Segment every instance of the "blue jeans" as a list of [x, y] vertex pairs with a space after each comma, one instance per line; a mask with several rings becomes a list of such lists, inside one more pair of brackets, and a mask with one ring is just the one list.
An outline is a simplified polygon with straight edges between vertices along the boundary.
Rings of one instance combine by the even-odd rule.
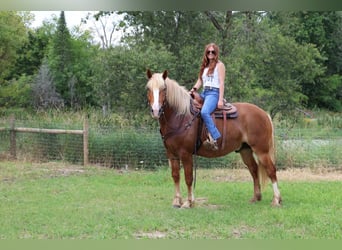
[[211, 118], [211, 113], [216, 109], [219, 98], [219, 90], [204, 90], [201, 94], [201, 96], [204, 100], [203, 106], [201, 110], [201, 115], [204, 122], [210, 134], [213, 138], [215, 140], [222, 136], [216, 127], [212, 117]]

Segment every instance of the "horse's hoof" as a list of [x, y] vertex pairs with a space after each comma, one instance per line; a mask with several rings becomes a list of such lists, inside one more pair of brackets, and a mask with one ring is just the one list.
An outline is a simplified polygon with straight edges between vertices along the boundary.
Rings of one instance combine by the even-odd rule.
[[254, 198], [253, 198], [249, 200], [249, 203], [253, 204], [256, 203], [257, 200]]
[[274, 198], [272, 201], [271, 206], [274, 207], [281, 207], [282, 201], [282, 199], [280, 198]]
[[192, 208], [194, 206], [194, 202], [192, 201], [188, 201], [184, 202], [184, 204], [180, 207], [182, 208], [189, 209], [187, 208]]
[[182, 205], [182, 201], [181, 197], [175, 197], [172, 204], [174, 208], [180, 208]]
[[259, 196], [255, 196], [251, 198], [249, 202], [252, 203], [256, 203], [257, 201], [261, 201], [261, 195], [257, 195]]

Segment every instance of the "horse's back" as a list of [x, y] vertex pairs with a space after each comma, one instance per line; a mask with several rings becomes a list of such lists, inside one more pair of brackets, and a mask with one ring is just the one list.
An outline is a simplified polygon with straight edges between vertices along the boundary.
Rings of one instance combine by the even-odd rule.
[[238, 116], [236, 119], [236, 123], [239, 127], [245, 141], [247, 143], [251, 146], [263, 142], [268, 141], [273, 135], [273, 126], [272, 121], [268, 113], [256, 105], [249, 103], [231, 103], [237, 108], [238, 112]]
[[237, 108], [238, 116], [239, 118], [244, 120], [249, 119], [247, 120], [253, 119], [256, 121], [255, 122], [259, 120], [266, 120], [267, 124], [270, 121], [269, 116], [266, 111], [265, 111], [256, 105], [251, 103], [238, 102], [234, 103], [231, 103]]

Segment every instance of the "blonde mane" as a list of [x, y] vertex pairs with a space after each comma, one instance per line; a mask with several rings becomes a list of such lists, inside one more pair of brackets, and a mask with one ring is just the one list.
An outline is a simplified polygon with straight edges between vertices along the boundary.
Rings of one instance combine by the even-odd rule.
[[166, 85], [166, 97], [168, 104], [176, 110], [177, 114], [182, 115], [186, 115], [190, 114], [190, 96], [188, 92], [184, 86], [180, 86], [176, 81], [169, 78], [167, 77], [164, 82], [164, 80], [161, 73], [154, 73], [150, 79], [147, 84], [147, 88], [151, 90], [156, 89], [162, 90]]

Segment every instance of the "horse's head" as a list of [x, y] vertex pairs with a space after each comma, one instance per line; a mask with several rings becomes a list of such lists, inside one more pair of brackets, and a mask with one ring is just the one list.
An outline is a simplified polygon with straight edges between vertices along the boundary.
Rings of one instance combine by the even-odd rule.
[[151, 114], [153, 118], [158, 119], [162, 113], [163, 112], [163, 108], [166, 102], [166, 85], [165, 81], [167, 77], [168, 73], [166, 70], [162, 73], [156, 73], [152, 74], [152, 73], [148, 68], [147, 73], [148, 81], [147, 86], [146, 84], [148, 90], [147, 97], [151, 110]]

